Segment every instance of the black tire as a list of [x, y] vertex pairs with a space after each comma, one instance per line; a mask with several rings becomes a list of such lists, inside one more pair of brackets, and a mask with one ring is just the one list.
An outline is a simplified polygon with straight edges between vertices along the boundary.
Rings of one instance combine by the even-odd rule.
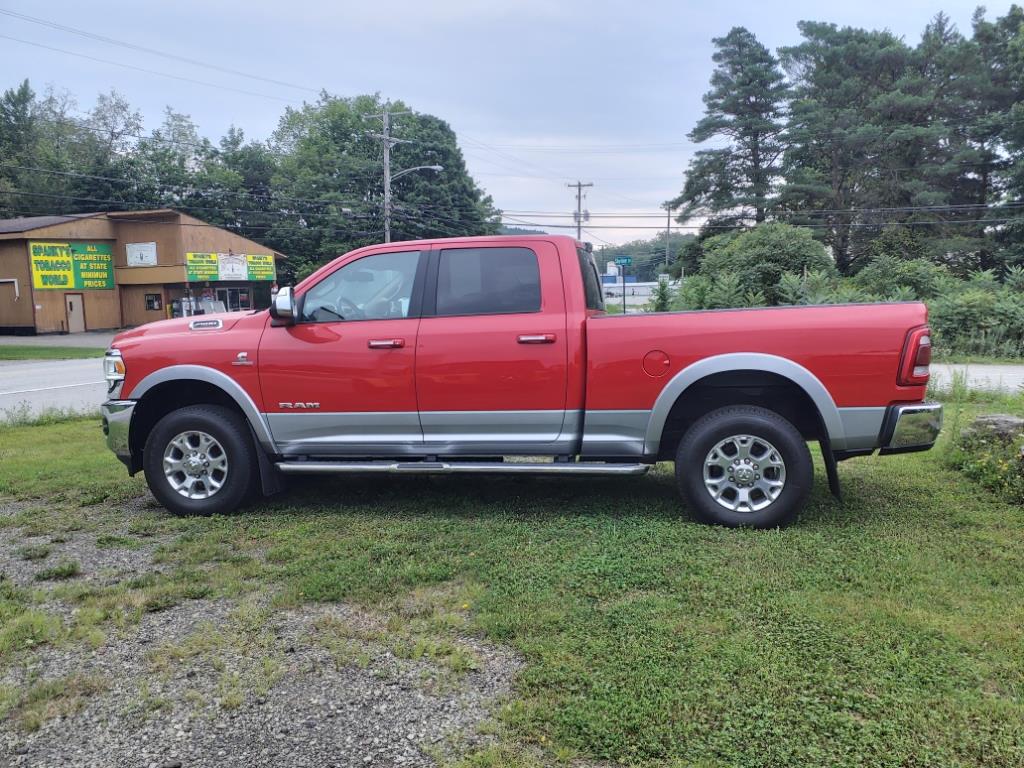
[[[697, 521], [731, 527], [775, 528], [788, 524], [804, 507], [813, 483], [813, 466], [807, 443], [795, 427], [777, 413], [761, 407], [743, 405], [724, 407], [707, 414], [694, 423], [682, 437], [677, 451], [675, 468], [677, 483], [689, 510]], [[709, 468], [708, 482], [722, 495], [723, 504], [716, 500], [705, 481], [705, 464], [714, 448], [720, 461], [743, 462], [742, 453], [729, 454], [730, 446], [751, 452], [746, 466], [737, 468], [734, 477], [729, 476], [730, 469]], [[764, 481], [783, 482], [781, 490], [773, 499], [760, 488], [761, 474], [753, 475], [756, 479], [737, 488], [740, 470], [748, 480], [750, 472], [764, 473]], [[766, 447], [772, 448], [781, 457], [784, 467], [779, 468]], [[729, 441], [733, 437], [754, 439], [749, 442]], [[748, 508], [729, 509], [726, 504], [741, 507], [745, 503]], [[719, 472], [723, 473], [721, 481], [716, 484]]]
[[[234, 511], [245, 501], [255, 483], [257, 458], [248, 426], [239, 414], [226, 407], [215, 405], [194, 405], [175, 410], [163, 417], [148, 435], [143, 452], [143, 467], [148, 486], [156, 499], [172, 513], [178, 516], [224, 514]], [[176, 491], [164, 471], [164, 453], [176, 437], [193, 431], [204, 433], [218, 443], [209, 456], [216, 466], [222, 455], [227, 462], [222, 476], [210, 476], [210, 482], [198, 476], [199, 483], [212, 482], [210, 486], [200, 485], [209, 495], [205, 498], [190, 498]], [[215, 491], [208, 491], [219, 479], [220, 485]], [[175, 476], [185, 479], [185, 473]]]

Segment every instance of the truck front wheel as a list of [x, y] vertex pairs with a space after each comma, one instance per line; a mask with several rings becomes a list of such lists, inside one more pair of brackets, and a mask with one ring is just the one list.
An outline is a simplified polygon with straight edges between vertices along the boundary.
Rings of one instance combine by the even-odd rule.
[[743, 405], [724, 407], [707, 414], [692, 425], [684, 435], [678, 448], [675, 466], [677, 482], [688, 507], [698, 521], [732, 527], [770, 528], [788, 524], [804, 505], [813, 483], [813, 466], [807, 444], [794, 426], [775, 412], [760, 407]]
[[182, 408], [165, 415], [150, 432], [144, 447], [143, 466], [148, 486], [156, 499], [174, 515], [207, 515], [232, 512], [244, 501], [253, 483], [256, 458], [246, 424], [238, 414], [226, 407], [214, 405], [196, 405]]

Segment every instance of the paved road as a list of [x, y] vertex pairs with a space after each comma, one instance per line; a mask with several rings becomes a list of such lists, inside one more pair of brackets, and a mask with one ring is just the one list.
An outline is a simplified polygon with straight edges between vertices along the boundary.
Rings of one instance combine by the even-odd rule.
[[965, 375], [968, 387], [972, 389], [999, 390], [1011, 393], [1017, 393], [1024, 390], [1024, 365], [940, 364], [931, 364], [932, 381], [939, 385], [947, 386], [951, 383], [954, 373]]
[[107, 348], [116, 332], [112, 331], [92, 331], [83, 333], [67, 334], [47, 334], [31, 336], [7, 335], [0, 335], [0, 346], [28, 346], [39, 347], [56, 346], [94, 348]]
[[13, 415], [21, 415], [25, 409], [28, 415], [37, 415], [49, 409], [65, 409], [80, 412], [94, 412], [105, 399], [106, 387], [103, 377], [101, 357], [76, 360], [44, 361], [0, 361], [0, 420], [7, 420]]

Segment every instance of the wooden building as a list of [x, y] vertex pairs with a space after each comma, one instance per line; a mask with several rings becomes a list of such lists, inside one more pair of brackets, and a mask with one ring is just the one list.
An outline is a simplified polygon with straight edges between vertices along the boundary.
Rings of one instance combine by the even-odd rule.
[[44, 216], [0, 220], [0, 332], [25, 334], [75, 332], [134, 326], [160, 319], [212, 311], [257, 309], [268, 306], [276, 275], [276, 260], [284, 256], [254, 241], [170, 209]]

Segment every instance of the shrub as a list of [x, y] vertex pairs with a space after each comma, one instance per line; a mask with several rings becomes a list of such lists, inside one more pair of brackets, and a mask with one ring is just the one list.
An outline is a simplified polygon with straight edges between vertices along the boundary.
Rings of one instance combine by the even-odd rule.
[[1004, 281], [1006, 286], [1011, 290], [1017, 292], [1024, 292], [1024, 266], [1016, 265], [1012, 265], [1007, 267]]
[[870, 295], [888, 296], [898, 289], [903, 296], [912, 294], [912, 298], [921, 299], [932, 298], [947, 290], [957, 282], [946, 267], [921, 259], [903, 260], [890, 255], [884, 255], [872, 259], [853, 279], [854, 283]]
[[778, 304], [779, 297], [777, 287], [785, 272], [803, 273], [809, 271], [818, 271], [831, 275], [835, 275], [835, 265], [823, 246], [812, 237], [811, 230], [782, 223], [768, 223], [740, 233], [729, 233], [710, 238], [704, 242], [704, 258], [701, 265], [702, 274], [714, 278], [725, 275], [734, 275], [738, 283], [740, 297], [760, 291], [767, 303]]
[[666, 279], [659, 279], [658, 284], [652, 295], [651, 299], [645, 307], [646, 311], [661, 312], [668, 311], [671, 307], [673, 300], [673, 292]]
[[1022, 454], [1024, 439], [1005, 440], [991, 434], [975, 433], [961, 435], [954, 444], [949, 454], [949, 462], [967, 476], [1001, 495], [1008, 501], [1024, 503], [1024, 458]]
[[714, 276], [707, 294], [707, 308], [716, 309], [740, 307], [744, 305], [744, 292], [743, 283], [738, 275], [734, 273], [721, 273]]
[[913, 229], [898, 225], [890, 225], [884, 227], [881, 232], [870, 241], [866, 250], [869, 261], [881, 258], [895, 258], [903, 260], [922, 260], [925, 255], [925, 246], [918, 234]]
[[947, 352], [1001, 356], [1020, 356], [1024, 351], [1024, 303], [1012, 292], [1005, 290], [991, 290], [982, 278], [929, 301], [930, 323], [936, 337], [936, 345]]
[[712, 281], [706, 275], [694, 275], [683, 280], [673, 305], [674, 309], [689, 310], [704, 309], [708, 307], [708, 294], [710, 290]]

